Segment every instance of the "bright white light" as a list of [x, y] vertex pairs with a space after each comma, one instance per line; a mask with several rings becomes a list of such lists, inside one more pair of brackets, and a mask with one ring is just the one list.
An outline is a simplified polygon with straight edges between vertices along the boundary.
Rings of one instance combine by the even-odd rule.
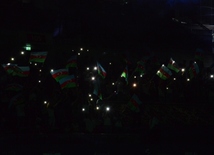
[[24, 55], [24, 51], [21, 51], [21, 55]]
[[195, 61], [194, 63], [196, 63]]
[[44, 104], [47, 104], [47, 101], [44, 101]]
[[10, 63], [7, 63], [7, 65], [10, 65]]
[[11, 59], [11, 61], [14, 61], [15, 60], [13, 56]]
[[41, 80], [39, 80], [38, 83], [41, 83]]
[[164, 67], [164, 64], [162, 64], [162, 67]]
[[214, 75], [210, 75], [210, 78], [213, 78], [214, 76]]
[[176, 61], [172, 61], [172, 64], [176, 63], [174, 62]]
[[140, 77], [143, 77], [143, 75], [140, 75]]
[[180, 70], [183, 72], [186, 70], [183, 68]]
[[86, 70], [89, 70], [89, 67], [87, 67]]
[[97, 67], [95, 65], [94, 70], [97, 70]]
[[93, 77], [90, 79], [94, 81], [95, 79], [95, 77]]
[[188, 81], [190, 81], [189, 77], [187, 80]]
[[176, 78], [172, 79], [175, 80], [176, 80]]
[[133, 77], [136, 78], [136, 76]]
[[99, 107], [97, 105], [96, 110], [99, 110]]
[[80, 48], [80, 51], [83, 51], [83, 48]]
[[92, 101], [93, 101], [93, 98], [89, 99]]
[[40, 72], [42, 72], [41, 68], [39, 71]]
[[110, 65], [113, 63], [109, 62], [109, 66]]
[[159, 69], [157, 72], [158, 73], [160, 73]]
[[91, 94], [87, 95], [90, 97], [91, 97]]
[[167, 90], [170, 88], [166, 87]]
[[89, 49], [87, 49], [87, 52], [89, 52]]
[[85, 108], [82, 108], [82, 111], [85, 111]]
[[110, 107], [106, 107], [106, 111], [110, 111]]
[[80, 53], [77, 54], [80, 55]]
[[52, 70], [51, 68], [50, 72], [54, 72], [53, 68]]
[[115, 85], [113, 82], [112, 85]]
[[135, 83], [133, 83], [133, 87], [136, 87], [138, 85]]
[[37, 66], [37, 63], [35, 63], [35, 66]]

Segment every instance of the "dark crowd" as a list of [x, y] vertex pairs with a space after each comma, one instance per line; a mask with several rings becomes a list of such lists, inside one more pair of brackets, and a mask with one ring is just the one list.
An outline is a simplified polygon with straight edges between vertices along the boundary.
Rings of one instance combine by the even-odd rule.
[[[0, 127], [1, 133], [81, 133], [117, 133], [142, 132], [143, 129], [151, 129], [160, 123], [158, 114], [152, 110], [148, 108], [152, 105], [181, 104], [187, 105], [208, 104], [212, 102], [212, 96], [214, 79], [212, 73], [212, 63], [209, 67], [205, 67], [203, 59], [194, 58], [190, 61], [184, 60], [181, 62], [176, 62], [180, 68], [180, 72], [171, 71], [172, 75], [165, 80], [161, 79], [156, 73], [160, 68], [163, 63], [167, 67], [170, 57], [163, 61], [158, 59], [155, 55], [144, 54], [139, 60], [134, 61], [130, 58], [123, 55], [111, 56], [109, 61], [107, 54], [96, 60], [91, 56], [82, 56], [82, 53], [77, 59], [77, 68], [69, 68], [69, 74], [75, 75], [77, 85], [76, 87], [61, 89], [60, 86], [50, 74], [50, 70], [45, 63], [30, 64], [30, 73], [28, 77], [23, 77], [13, 76], [7, 73], [2, 66], [1, 71], [1, 98]], [[139, 111], [133, 111], [130, 107], [130, 100], [133, 94], [137, 95], [142, 104], [138, 105]], [[98, 60], [107, 73], [105, 78], [101, 77], [94, 68]], [[199, 73], [191, 78], [189, 74], [189, 69], [194, 62], [198, 63]], [[136, 72], [137, 61], [144, 61], [144, 72]], [[128, 79], [120, 76], [126, 66], [128, 69], [127, 73]], [[92, 92], [99, 87], [102, 97]], [[10, 88], [11, 85], [16, 88]], [[89, 66], [89, 70], [85, 69]], [[62, 65], [58, 67], [63, 68]]]

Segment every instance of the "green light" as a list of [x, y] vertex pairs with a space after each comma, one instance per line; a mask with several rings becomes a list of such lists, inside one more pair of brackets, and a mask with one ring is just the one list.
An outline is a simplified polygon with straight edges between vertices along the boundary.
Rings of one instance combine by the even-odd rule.
[[30, 51], [31, 49], [31, 45], [30, 44], [26, 44], [25, 49], [25, 50]]

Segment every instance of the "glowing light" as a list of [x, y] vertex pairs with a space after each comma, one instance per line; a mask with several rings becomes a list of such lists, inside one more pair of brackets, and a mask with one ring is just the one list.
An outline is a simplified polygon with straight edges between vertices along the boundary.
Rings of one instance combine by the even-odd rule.
[[92, 77], [91, 80], [94, 81], [95, 79], [95, 77]]
[[175, 62], [176, 61], [172, 61], [173, 65]]
[[39, 71], [40, 72], [42, 72], [41, 68]]
[[164, 67], [164, 64], [162, 64], [162, 67]]
[[166, 87], [167, 90], [170, 88]]
[[41, 83], [41, 80], [39, 80], [38, 83]]
[[110, 65], [113, 63], [109, 62], [109, 66]]
[[183, 72], [186, 70], [183, 68], [180, 70]]
[[115, 85], [113, 82], [112, 85]]
[[89, 49], [87, 49], [87, 52], [89, 52]]
[[96, 110], [99, 110], [99, 107], [97, 105]]
[[47, 101], [44, 101], [44, 104], [47, 104]]
[[32, 62], [29, 63], [32, 64]]
[[36, 66], [37, 66], [37, 63], [33, 64]]
[[210, 78], [213, 78], [214, 76], [214, 75], [210, 75]]
[[31, 45], [30, 44], [26, 44], [25, 49], [25, 50], [30, 51], [31, 49]]
[[10, 65], [10, 63], [7, 63], [7, 65]]
[[143, 75], [140, 75], [140, 77], [143, 77]]
[[157, 72], [158, 73], [160, 73], [159, 69]]
[[172, 79], [175, 80], [176, 80], [176, 78]]
[[24, 51], [21, 51], [21, 55], [24, 55]]
[[90, 97], [91, 97], [91, 94], [87, 95]]
[[188, 79], [187, 77], [187, 81], [190, 81], [189, 77]]
[[110, 107], [106, 107], [106, 111], [110, 111]]
[[89, 70], [91, 68], [87, 67], [86, 70]]
[[93, 98], [89, 99], [92, 101], [93, 101]]
[[137, 87], [137, 84], [135, 83], [133, 83], [133, 87]]
[[136, 78], [136, 76], [133, 77]]
[[95, 65], [94, 70], [97, 70], [97, 67]]
[[13, 57], [11, 57], [11, 61], [14, 61], [16, 59]]
[[83, 48], [80, 48], [80, 51], [83, 51]]
[[82, 111], [85, 111], [85, 108], [82, 108]]
[[51, 69], [50, 72], [54, 72], [54, 69]]
[[80, 55], [80, 53], [77, 54]]

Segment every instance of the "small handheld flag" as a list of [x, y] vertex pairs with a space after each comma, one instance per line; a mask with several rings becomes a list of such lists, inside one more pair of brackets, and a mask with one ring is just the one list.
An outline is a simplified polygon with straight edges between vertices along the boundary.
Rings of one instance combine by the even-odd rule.
[[160, 69], [158, 70], [156, 74], [162, 79], [165, 80], [171, 77], [172, 73], [165, 65], [162, 65]]
[[140, 107], [139, 107], [142, 103], [136, 94], [134, 94], [130, 100], [128, 104], [129, 108], [133, 111], [138, 112], [140, 111]]
[[61, 87], [61, 89], [68, 88], [72, 88], [77, 86], [75, 77], [73, 76], [75, 75], [68, 75], [63, 78], [59, 80], [59, 83]]
[[29, 60], [30, 62], [34, 62], [43, 63], [45, 62], [47, 56], [47, 52], [31, 52], [31, 54]]
[[180, 69], [176, 62], [171, 58], [170, 59], [170, 60], [167, 66], [168, 68], [176, 72], [177, 74], [180, 70]]
[[68, 74], [68, 69], [57, 69], [59, 70], [54, 70], [50, 72], [53, 78], [58, 82], [63, 78], [67, 76]]
[[128, 85], [128, 69], [127, 65], [121, 75], [121, 77], [124, 77]]
[[101, 66], [102, 65], [97, 62], [97, 66], [98, 74], [104, 79], [105, 78], [107, 74], [103, 67]]

